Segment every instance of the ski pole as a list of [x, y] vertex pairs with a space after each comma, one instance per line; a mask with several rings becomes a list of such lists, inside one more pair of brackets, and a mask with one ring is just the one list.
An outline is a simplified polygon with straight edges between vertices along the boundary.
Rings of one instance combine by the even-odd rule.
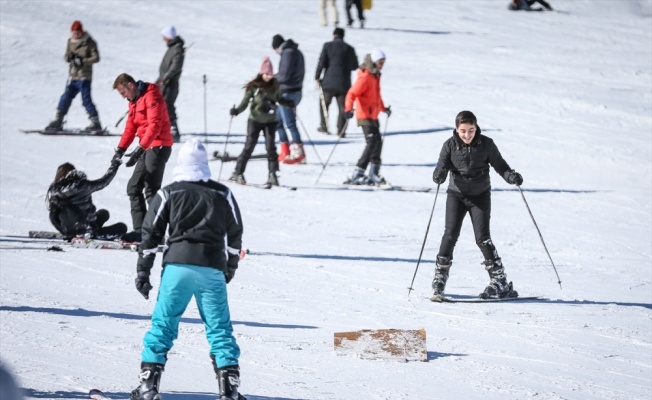
[[381, 138], [381, 140], [384, 140], [384, 138], [387, 132], [388, 126], [388, 120], [389, 122], [390, 115], [387, 115], [387, 117], [385, 121], [384, 129]]
[[296, 111], [295, 110], [295, 114], [303, 129], [306, 135], [316, 154], [321, 165], [323, 166], [324, 164], [318, 152], [316, 147], [310, 137], [306, 128], [301, 119]]
[[408, 289], [408, 299], [413, 288], [413, 285], [422, 256], [425, 246], [430, 227], [435, 208], [436, 203], [439, 192], [440, 184], [437, 184], [437, 189], [432, 209], [428, 223], [420, 253], [415, 270], [410, 287]]
[[323, 115], [325, 120], [325, 126], [328, 134], [329, 131], [330, 133], [329, 124], [329, 117], [327, 105], [326, 106], [325, 98], [322, 86], [320, 81], [319, 85], [320, 95], [320, 100], [323, 111]]
[[117, 122], [116, 121], [115, 127], [117, 128], [119, 125], [128, 114], [129, 111], [127, 111], [122, 117], [121, 116]]
[[320, 172], [315, 182], [315, 184], [317, 184], [334, 152], [335, 149], [339, 143], [342, 138], [345, 131], [346, 131], [349, 121], [349, 119], [347, 119], [344, 126], [343, 126], [341, 131], [338, 134], [338, 138], [329, 155], [326, 161], [327, 162], [322, 165], [322, 169]]
[[207, 78], [206, 74], [203, 75], [203, 79], [204, 99], [203, 97], [204, 103], [204, 127], [205, 145], [207, 145], [207, 109], [206, 92], [206, 88]]
[[537, 231], [544, 248], [548, 256], [553, 267], [555, 273], [557, 277], [560, 288], [562, 288], [561, 281], [554, 263], [548, 250], [541, 233], [535, 220], [521, 188], [519, 184], [517, 186], [525, 204], [528, 211], [532, 220]]
[[[224, 162], [224, 158], [226, 155], [226, 151], [230, 133], [232, 122], [234, 117], [233, 114], [230, 118], [226, 137], [224, 145], [223, 156], [221, 159], [220, 167], [218, 175], [218, 181], [220, 180], [221, 176], [222, 169]], [[235, 105], [232, 106], [235, 108]]]

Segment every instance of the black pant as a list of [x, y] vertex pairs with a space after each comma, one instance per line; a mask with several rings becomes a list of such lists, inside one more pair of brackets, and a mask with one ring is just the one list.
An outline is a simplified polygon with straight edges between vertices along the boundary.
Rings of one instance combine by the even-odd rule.
[[486, 245], [480, 245], [490, 239], [491, 191], [475, 196], [465, 196], [458, 192], [448, 190], [447, 193], [445, 223], [445, 230], [442, 238], [438, 255], [444, 257], [452, 258], [454, 248], [459, 237], [463, 221], [468, 211], [471, 217], [476, 243], [483, 253], [486, 260], [495, 258], [495, 250], [492, 244]]
[[353, 23], [353, 20], [350, 13], [350, 8], [354, 5], [356, 6], [358, 13], [358, 20], [360, 21], [364, 21], [363, 11], [362, 4], [361, 0], [346, 0], [346, 12], [349, 26]]
[[179, 84], [178, 80], [171, 80], [168, 84], [163, 87], [162, 94], [166, 103], [169, 118], [171, 126], [176, 126], [176, 122], [177, 118], [175, 105], [176, 99], [179, 93]]
[[154, 147], [146, 151], [135, 166], [133, 174], [128, 183], [127, 190], [131, 205], [131, 212], [133, 227], [136, 231], [140, 230], [147, 210], [147, 206], [150, 202], [161, 186], [166, 164], [171, 154], [171, 147]]
[[109, 210], [101, 209], [96, 212], [95, 229], [94, 229], [96, 236], [102, 237], [103, 236], [109, 236], [125, 234], [127, 231], [127, 226], [123, 223], [117, 223], [112, 225], [106, 226], [104, 225], [110, 217]]
[[372, 125], [363, 125], [362, 127], [366, 142], [366, 146], [360, 158], [357, 163], [358, 167], [365, 170], [370, 162], [379, 165], [381, 164], [381, 155], [383, 142], [378, 125], [378, 121], [371, 121], [376, 123]]
[[337, 130], [337, 134], [342, 135], [345, 133], [342, 130], [345, 124], [346, 120], [344, 113], [344, 108], [346, 93], [342, 94], [331, 92], [324, 90], [323, 92], [324, 96], [325, 110], [321, 103], [321, 98], [320, 101], [320, 124], [322, 129], [326, 131], [327, 125], [325, 115], [327, 110], [328, 110], [334, 97], [337, 103], [338, 109]]
[[268, 167], [270, 173], [279, 171], [278, 157], [275, 142], [275, 137], [277, 122], [265, 123], [260, 123], [250, 119], [248, 120], [247, 135], [244, 148], [238, 158], [235, 169], [235, 172], [243, 174], [259, 138], [260, 133], [262, 130], [265, 140], [265, 144], [267, 153]]

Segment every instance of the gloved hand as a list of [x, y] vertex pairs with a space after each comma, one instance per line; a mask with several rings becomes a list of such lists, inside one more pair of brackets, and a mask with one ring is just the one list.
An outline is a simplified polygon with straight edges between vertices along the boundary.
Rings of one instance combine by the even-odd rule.
[[65, 59], [68, 63], [72, 62], [75, 57], [75, 54], [71, 52], [70, 52], [66, 54]]
[[115, 162], [113, 161], [117, 161], [121, 162], [121, 160], [125, 153], [126, 149], [118, 147], [119, 148], [116, 148], [115, 152], [112, 158], [111, 163]]
[[122, 164], [122, 161], [119, 159], [112, 159], [111, 162], [110, 166], [107, 171], [107, 174], [112, 174], [116, 172], [121, 164]]
[[232, 268], [227, 266], [227, 271], [224, 272], [225, 276], [226, 283], [228, 284], [233, 278], [237, 269], [238, 268]]
[[152, 268], [155, 258], [155, 253], [151, 254], [145, 255], [141, 252], [139, 255], [137, 266], [137, 276], [135, 280], [135, 285], [137, 290], [142, 294], [145, 299], [149, 299], [149, 291], [153, 288], [149, 280], [151, 268]]
[[140, 146], [138, 146], [135, 151], [132, 152], [130, 157], [128, 161], [125, 163], [126, 167], [130, 167], [134, 166], [141, 157], [145, 152], [144, 148]]
[[386, 107], [383, 111], [384, 112], [387, 114], [387, 117], [390, 117], [392, 112], [391, 111], [391, 106]]
[[234, 107], [233, 106], [230, 110], [230, 115], [233, 116], [237, 116], [238, 114], [238, 112], [236, 108]]
[[75, 56], [73, 60], [73, 64], [77, 67], [81, 67], [83, 65], [83, 61], [82, 58], [76, 55]]
[[433, 173], [433, 181], [439, 185], [443, 184], [446, 181], [447, 175], [446, 171], [439, 169], [435, 169]]
[[522, 185], [523, 181], [522, 175], [513, 170], [511, 171], [510, 171], [507, 178], [507, 182], [510, 184], [520, 186]]
[[352, 110], [348, 111], [345, 112], [345, 117], [346, 119], [350, 119], [353, 118], [354, 114], [354, 111]]

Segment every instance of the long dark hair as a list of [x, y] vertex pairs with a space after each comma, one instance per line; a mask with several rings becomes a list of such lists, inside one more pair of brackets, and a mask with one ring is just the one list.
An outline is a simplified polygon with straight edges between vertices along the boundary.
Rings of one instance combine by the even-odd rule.
[[76, 169], [74, 165], [70, 163], [66, 162], [66, 163], [60, 165], [57, 169], [53, 183], [53, 184], [58, 182], [62, 180], [67, 174]]
[[261, 74], [259, 73], [256, 77], [244, 85], [243, 86], [244, 89], [257, 88], [261, 90], [262, 92], [266, 92], [270, 91], [274, 88], [275, 82], [275, 78], [274, 78], [267, 82], [263, 79]]

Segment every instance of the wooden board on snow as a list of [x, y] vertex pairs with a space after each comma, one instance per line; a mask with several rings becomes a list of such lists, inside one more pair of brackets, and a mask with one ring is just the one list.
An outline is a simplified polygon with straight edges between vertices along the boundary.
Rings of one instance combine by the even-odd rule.
[[425, 329], [415, 330], [389, 329], [382, 329], [378, 330], [363, 330], [351, 332], [336, 332], [334, 335], [334, 347], [337, 355], [354, 355], [362, 359], [409, 361], [422, 361], [427, 362], [426, 335]]

